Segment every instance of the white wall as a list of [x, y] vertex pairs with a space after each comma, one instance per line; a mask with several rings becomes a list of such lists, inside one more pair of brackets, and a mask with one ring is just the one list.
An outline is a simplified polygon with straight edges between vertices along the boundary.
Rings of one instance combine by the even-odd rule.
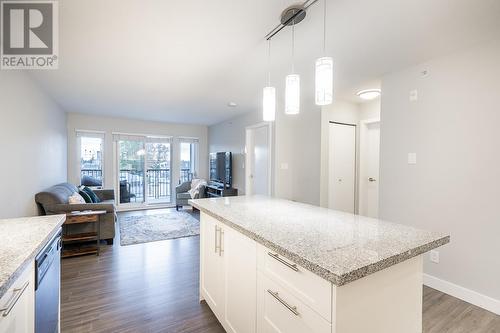
[[66, 115], [35, 83], [24, 71], [0, 71], [0, 111], [2, 119], [0, 123], [0, 150], [2, 155], [0, 166], [0, 183], [2, 187], [0, 194], [1, 207], [0, 212], [0, 218], [38, 215], [34, 198], [36, 193], [48, 187], [61, 182], [65, 182], [67, 178], [66, 159]]
[[[380, 118], [380, 98], [376, 100], [359, 104], [348, 101], [337, 100], [332, 104], [322, 108], [321, 117], [321, 157], [320, 161], [321, 169], [320, 198], [320, 205], [323, 207], [328, 207], [329, 161], [329, 125], [330, 121], [356, 125], [356, 153], [357, 159], [356, 172], [358, 180], [359, 178], [359, 152], [360, 132], [359, 125], [362, 120], [372, 119], [376, 119]], [[356, 203], [356, 212], [357, 210], [357, 201]]]
[[233, 160], [233, 187], [237, 188], [240, 196], [241, 195], [245, 194], [245, 171], [244, 167], [245, 161], [244, 151], [245, 145], [245, 127], [260, 123], [262, 120], [258, 112], [250, 112], [221, 123], [213, 125], [208, 128], [208, 152], [231, 152]]
[[173, 185], [177, 184], [180, 176], [180, 172], [179, 155], [180, 157], [179, 142], [175, 139], [178, 137], [194, 137], [199, 138], [199, 176], [203, 178], [208, 178], [207, 128], [208, 127], [200, 125], [189, 125], [144, 121], [122, 118], [104, 117], [74, 113], [68, 113], [67, 127], [68, 135], [68, 175], [69, 181], [75, 184], [79, 184], [80, 180], [77, 152], [76, 130], [92, 130], [105, 132], [104, 159], [104, 166], [105, 170], [104, 177], [104, 187], [109, 188], [114, 188], [115, 183], [114, 174], [114, 165], [113, 142], [112, 132], [136, 134], [174, 136], [174, 143], [172, 149], [172, 175]]
[[[500, 166], [500, 110], [499, 106], [500, 78], [500, 41], [438, 59], [384, 77], [382, 83], [381, 157], [380, 216], [385, 219], [422, 228], [451, 233], [451, 243], [440, 249], [440, 264], [433, 264], [426, 260], [425, 272], [433, 276], [490, 297], [500, 301], [500, 178], [498, 174]], [[410, 151], [417, 153], [417, 165], [407, 165], [407, 155]], [[409, 91], [417, 88], [419, 98], [417, 102], [409, 103]], [[421, 77], [420, 72], [425, 69], [430, 73], [427, 77]]]
[[[320, 122], [321, 112], [315, 108], [306, 110], [303, 106], [300, 115], [288, 116], [278, 110], [274, 125], [273, 158], [274, 169], [273, 173], [273, 196], [312, 204], [319, 205], [320, 173], [320, 168], [319, 164], [321, 148], [320, 141]], [[209, 152], [224, 151], [231, 151], [234, 155], [233, 172], [234, 186], [238, 188], [240, 194], [245, 194], [245, 172], [244, 167], [245, 127], [263, 122], [261, 111], [251, 112], [222, 123], [214, 125], [209, 127]]]
[[[301, 108], [300, 114], [296, 115], [285, 115], [282, 110], [278, 109], [275, 125], [275, 195], [278, 197], [300, 202], [316, 205], [320, 205], [320, 172], [321, 168], [319, 162], [321, 158], [321, 110], [317, 107], [305, 107], [304, 104], [311, 105], [303, 102]], [[284, 164], [288, 167], [283, 169]]]

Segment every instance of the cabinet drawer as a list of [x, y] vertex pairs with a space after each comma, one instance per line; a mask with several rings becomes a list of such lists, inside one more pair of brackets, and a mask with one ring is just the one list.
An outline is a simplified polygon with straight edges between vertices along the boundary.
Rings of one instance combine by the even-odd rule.
[[332, 333], [332, 325], [328, 322], [280, 285], [269, 278], [261, 272], [258, 272], [257, 295], [258, 312], [257, 317], [257, 332], [262, 333], [276, 333], [280, 332], [293, 333]]
[[292, 293], [292, 295], [318, 313], [329, 322], [332, 322], [332, 308], [335, 304], [332, 304], [332, 284], [302, 267], [294, 264], [289, 260], [281, 256], [259, 244], [257, 261], [258, 269], [268, 277], [272, 279]]

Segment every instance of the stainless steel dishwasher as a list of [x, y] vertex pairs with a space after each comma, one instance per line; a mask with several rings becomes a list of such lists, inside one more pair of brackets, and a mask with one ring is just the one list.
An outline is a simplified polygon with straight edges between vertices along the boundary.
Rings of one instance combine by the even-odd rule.
[[35, 333], [54, 333], [59, 331], [59, 311], [60, 289], [61, 232], [54, 236], [40, 252], [35, 259]]

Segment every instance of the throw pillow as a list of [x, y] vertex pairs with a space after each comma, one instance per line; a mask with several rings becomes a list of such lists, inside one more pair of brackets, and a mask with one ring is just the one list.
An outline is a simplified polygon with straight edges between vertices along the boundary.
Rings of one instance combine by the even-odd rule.
[[85, 200], [84, 199], [79, 193], [75, 192], [68, 198], [69, 205], [70, 204], [85, 204]]
[[92, 203], [92, 200], [88, 193], [87, 193], [84, 191], [79, 191], [79, 193], [84, 199], [86, 204], [87, 203]]
[[89, 195], [92, 201], [92, 203], [100, 203], [101, 201], [98, 196], [97, 196], [93, 190], [88, 187], [84, 187], [83, 190], [85, 192]]

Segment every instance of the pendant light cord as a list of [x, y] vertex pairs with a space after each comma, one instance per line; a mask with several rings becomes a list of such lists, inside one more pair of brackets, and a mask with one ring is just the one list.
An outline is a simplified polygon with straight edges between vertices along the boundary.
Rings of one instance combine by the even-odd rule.
[[324, 11], [323, 16], [324, 19], [323, 26], [324, 24], [323, 28], [324, 32], [323, 39], [323, 52], [325, 56], [326, 54], [326, 24], [327, 6], [327, 0], [323, 0], [324, 4]]
[[271, 40], [268, 40], [268, 86], [271, 86]]
[[292, 30], [292, 62], [292, 74], [296, 73], [295, 72], [294, 63], [294, 45], [295, 29], [295, 21], [293, 21]]

